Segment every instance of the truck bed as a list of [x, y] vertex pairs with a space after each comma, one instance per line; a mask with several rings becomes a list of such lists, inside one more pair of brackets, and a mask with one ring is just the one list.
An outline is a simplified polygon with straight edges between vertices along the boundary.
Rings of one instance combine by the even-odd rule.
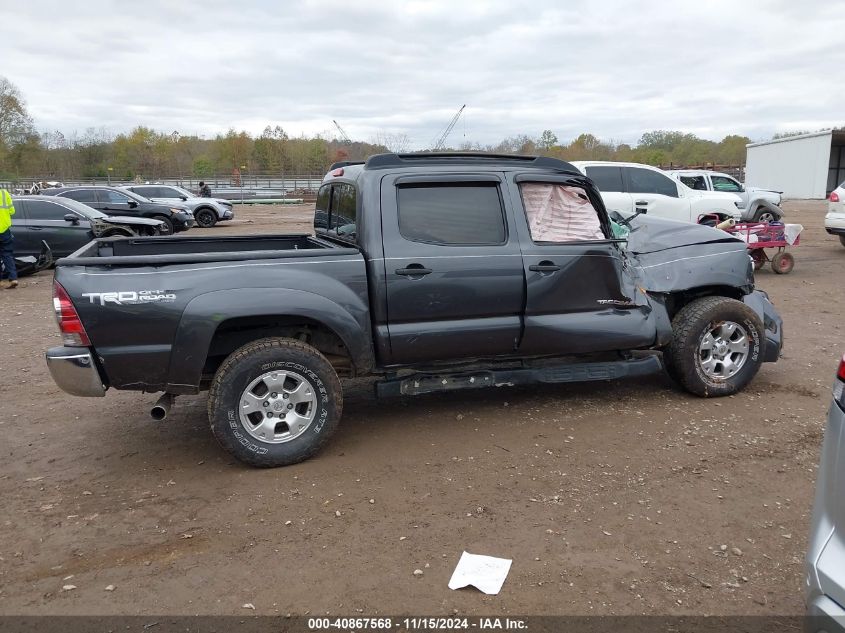
[[198, 263], [212, 261], [237, 261], [249, 259], [271, 259], [293, 257], [330, 256], [357, 253], [357, 249], [336, 245], [330, 241], [305, 234], [286, 234], [282, 235], [211, 237], [181, 237], [173, 236], [130, 238], [104, 238], [95, 240], [67, 257], [58, 260], [55, 266], [97, 266], [160, 265], [180, 263]]

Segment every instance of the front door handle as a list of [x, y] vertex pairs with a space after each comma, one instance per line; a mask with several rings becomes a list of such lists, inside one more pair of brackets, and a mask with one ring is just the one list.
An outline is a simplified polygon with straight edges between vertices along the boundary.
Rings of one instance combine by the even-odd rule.
[[533, 272], [547, 273], [551, 273], [559, 271], [562, 268], [551, 261], [545, 260], [533, 265], [529, 265], [529, 270]]
[[415, 263], [409, 265], [405, 268], [400, 268], [395, 270], [396, 275], [409, 276], [422, 276], [427, 275], [433, 272], [432, 270], [424, 267], [420, 264]]
[[647, 201], [641, 200], [634, 202], [635, 206], [646, 206], [650, 203]]

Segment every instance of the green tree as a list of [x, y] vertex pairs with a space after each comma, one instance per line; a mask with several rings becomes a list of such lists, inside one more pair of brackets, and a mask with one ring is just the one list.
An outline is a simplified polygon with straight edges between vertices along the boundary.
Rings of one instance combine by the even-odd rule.
[[541, 151], [548, 152], [553, 147], [558, 144], [558, 138], [551, 130], [547, 129], [542, 132], [537, 142], [537, 146]]
[[214, 170], [212, 162], [209, 158], [202, 156], [194, 159], [192, 166], [192, 174], [196, 177], [204, 178], [213, 175]]
[[25, 101], [18, 88], [5, 77], [0, 76], [0, 168], [9, 167], [5, 163], [14, 147], [20, 144], [31, 144], [34, 128], [32, 119], [27, 110]]

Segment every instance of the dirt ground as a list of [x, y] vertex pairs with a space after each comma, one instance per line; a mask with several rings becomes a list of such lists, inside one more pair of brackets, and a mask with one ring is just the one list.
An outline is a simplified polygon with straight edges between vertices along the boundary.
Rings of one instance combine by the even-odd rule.
[[[803, 557], [822, 431], [835, 365], [844, 350], [842, 279], [845, 248], [822, 231], [824, 202], [785, 204], [791, 220], [805, 225], [793, 274], [758, 273], [758, 286], [768, 291], [785, 320], [786, 345], [782, 361], [766, 365], [746, 392], [722, 400], [703, 400], [682, 393], [662, 375], [634, 381], [463, 392], [378, 402], [366, 381], [349, 382], [341, 427], [324, 453], [298, 466], [261, 471], [238, 464], [217, 446], [207, 427], [205, 395], [180, 398], [166, 422], [156, 423], [147, 416], [155, 395], [111, 391], [104, 400], [75, 398], [62, 393], [49, 378], [42, 352], [59, 341], [50, 302], [52, 273], [27, 278], [16, 291], [0, 291], [0, 437], [0, 496], [0, 613], [5, 614], [615, 614], [800, 614], [803, 609]], [[502, 593], [489, 597], [474, 590], [450, 591], [446, 585], [462, 550], [514, 559]], [[237, 209], [236, 221], [204, 232], [214, 234], [309, 231], [310, 206]]]

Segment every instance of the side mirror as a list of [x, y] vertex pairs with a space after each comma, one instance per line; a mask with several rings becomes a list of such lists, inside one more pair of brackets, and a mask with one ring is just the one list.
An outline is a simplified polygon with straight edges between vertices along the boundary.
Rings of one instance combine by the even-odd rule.
[[136, 208], [138, 205], [137, 201], [133, 200], [130, 200], [128, 203], [129, 208]]
[[78, 225], [79, 223], [79, 218], [74, 214], [70, 213], [65, 215], [63, 219], [67, 222], [69, 222], [74, 225]]
[[180, 199], [183, 201], [187, 201], [188, 199], [187, 197], [183, 195], [184, 196], [180, 196]]

